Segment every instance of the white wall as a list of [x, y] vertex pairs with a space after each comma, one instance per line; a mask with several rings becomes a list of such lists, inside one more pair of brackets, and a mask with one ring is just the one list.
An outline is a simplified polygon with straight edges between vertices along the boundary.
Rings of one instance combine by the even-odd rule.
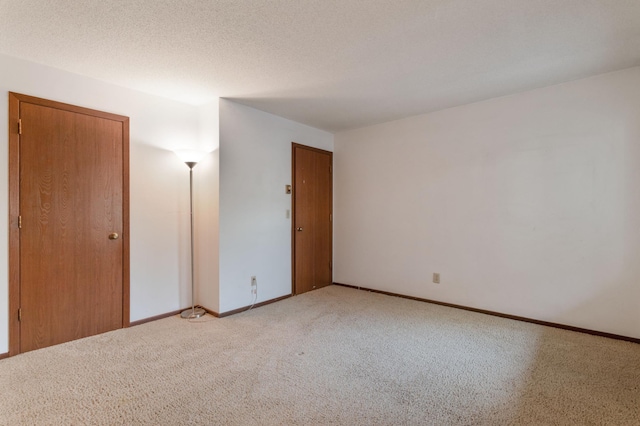
[[285, 194], [285, 185], [291, 184], [291, 142], [333, 151], [333, 135], [319, 130], [226, 100], [220, 99], [220, 304], [218, 312], [224, 312], [250, 305], [252, 301], [250, 276], [257, 275], [258, 287], [258, 302], [291, 294], [291, 223], [285, 212], [291, 208], [291, 195]]
[[194, 222], [195, 234], [194, 239], [195, 261], [195, 299], [196, 303], [216, 312], [219, 305], [219, 149], [219, 99], [199, 107], [200, 141], [198, 149], [210, 153], [194, 167]]
[[194, 209], [197, 213], [194, 218], [195, 224], [195, 239], [194, 237], [196, 266], [195, 277], [196, 295], [195, 299], [197, 303], [214, 312], [219, 312], [219, 204], [219, 151], [217, 148], [194, 167]]
[[[640, 338], [640, 67], [591, 78], [337, 134], [335, 140], [334, 281]], [[431, 273], [441, 272], [441, 285], [431, 283]]]
[[[0, 150], [0, 200], [0, 223], [7, 224], [8, 155], [7, 137], [8, 91], [16, 92], [110, 112], [130, 117], [131, 263], [131, 320], [133, 321], [186, 307], [190, 304], [189, 257], [188, 168], [169, 150], [180, 148], [196, 148], [209, 144], [201, 139], [202, 134], [217, 134], [217, 130], [205, 129], [216, 124], [201, 124], [201, 116], [206, 110], [137, 92], [81, 76], [10, 57], [0, 54], [0, 118], [1, 145]], [[0, 353], [8, 352], [8, 226], [0, 226], [0, 262], [3, 266], [0, 276]]]

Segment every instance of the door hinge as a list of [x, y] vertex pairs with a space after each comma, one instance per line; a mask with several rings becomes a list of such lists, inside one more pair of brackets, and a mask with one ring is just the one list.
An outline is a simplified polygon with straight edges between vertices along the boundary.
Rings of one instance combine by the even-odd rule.
[[330, 214], [330, 222], [332, 222], [332, 214]]
[[332, 166], [330, 164], [329, 170], [331, 174], [332, 172]]
[[20, 119], [18, 119], [18, 134], [21, 135], [22, 133], [22, 120]]
[[22, 317], [21, 312], [21, 308], [19, 308], [18, 313], [18, 319], [20, 323]]
[[22, 227], [22, 220], [21, 216], [22, 215], [18, 216], [18, 228], [21, 229]]
[[332, 268], [332, 261], [329, 261], [329, 266], [331, 270]]

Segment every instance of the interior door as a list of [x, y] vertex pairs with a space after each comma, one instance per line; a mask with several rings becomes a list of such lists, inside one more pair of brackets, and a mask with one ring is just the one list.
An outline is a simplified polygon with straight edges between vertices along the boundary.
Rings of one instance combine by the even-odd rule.
[[15, 94], [19, 103], [19, 163], [18, 208], [19, 328], [19, 352], [24, 352], [128, 326], [128, 118]]
[[299, 294], [332, 284], [332, 153], [327, 151], [308, 147], [294, 143], [292, 155], [293, 161], [293, 228], [292, 232], [293, 248], [293, 294]]

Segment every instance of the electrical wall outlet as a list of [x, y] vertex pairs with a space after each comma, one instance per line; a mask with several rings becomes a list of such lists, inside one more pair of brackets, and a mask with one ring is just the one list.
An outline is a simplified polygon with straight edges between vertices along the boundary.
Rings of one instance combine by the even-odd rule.
[[252, 294], [257, 294], [257, 280], [256, 276], [251, 276], [251, 282]]
[[438, 273], [433, 273], [433, 283], [439, 284], [440, 282], [440, 274]]

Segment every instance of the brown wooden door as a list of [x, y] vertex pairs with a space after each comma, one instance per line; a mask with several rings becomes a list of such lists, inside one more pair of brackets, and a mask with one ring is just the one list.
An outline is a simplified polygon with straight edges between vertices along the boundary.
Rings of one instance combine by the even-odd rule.
[[128, 118], [28, 98], [23, 98], [19, 106], [20, 133], [19, 148], [19, 312], [20, 353], [120, 328], [128, 324], [128, 284], [125, 276], [128, 253], [128, 227], [126, 194], [127, 188], [125, 167], [128, 148]]
[[292, 156], [293, 160], [293, 288], [294, 294], [299, 294], [332, 284], [332, 152], [325, 151], [300, 145], [294, 143]]

